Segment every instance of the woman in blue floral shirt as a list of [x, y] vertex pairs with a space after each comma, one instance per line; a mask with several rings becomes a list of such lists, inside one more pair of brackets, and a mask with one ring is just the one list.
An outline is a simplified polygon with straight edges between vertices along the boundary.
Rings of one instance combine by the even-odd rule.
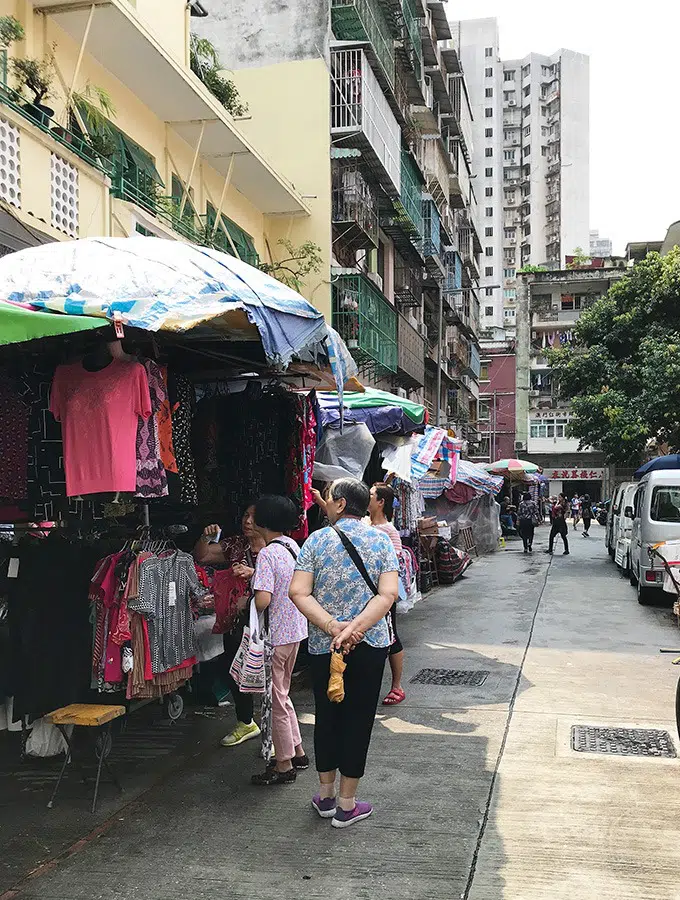
[[[290, 589], [290, 598], [310, 622], [308, 642], [316, 708], [315, 735], [315, 754], [321, 789], [311, 802], [321, 817], [333, 819], [332, 826], [343, 828], [368, 817], [373, 811], [371, 804], [356, 801], [357, 785], [363, 775], [388, 652], [392, 639], [386, 617], [398, 594], [398, 562], [395, 550], [387, 535], [360, 520], [366, 515], [369, 502], [369, 488], [355, 478], [342, 478], [331, 484], [326, 510], [331, 526], [313, 533], [306, 541], [299, 556]], [[344, 650], [347, 667], [344, 675], [345, 697], [341, 703], [333, 703], [327, 697], [331, 652]], [[358, 552], [370, 578], [378, 590], [377, 594], [370, 588], [345, 548], [336, 528], [343, 532]], [[335, 785], [338, 769], [341, 775], [337, 802]]]

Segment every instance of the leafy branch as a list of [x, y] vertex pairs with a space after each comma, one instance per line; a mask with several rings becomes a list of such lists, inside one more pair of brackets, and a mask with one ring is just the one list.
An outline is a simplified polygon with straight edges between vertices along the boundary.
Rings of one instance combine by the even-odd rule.
[[260, 263], [260, 270], [270, 275], [299, 293], [305, 283], [304, 279], [310, 274], [320, 272], [322, 262], [321, 247], [312, 241], [307, 241], [296, 247], [289, 239], [279, 239], [278, 244], [284, 248], [289, 255], [280, 261], [269, 263]]
[[192, 33], [190, 41], [190, 65], [191, 69], [220, 103], [233, 117], [244, 116], [248, 111], [247, 105], [241, 101], [239, 93], [233, 81], [224, 77], [221, 73], [223, 69], [217, 50], [208, 39]]

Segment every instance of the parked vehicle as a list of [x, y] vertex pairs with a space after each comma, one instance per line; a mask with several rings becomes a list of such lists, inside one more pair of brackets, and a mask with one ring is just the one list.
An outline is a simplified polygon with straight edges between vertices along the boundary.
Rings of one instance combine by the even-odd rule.
[[630, 545], [630, 567], [629, 576], [632, 584], [637, 587], [638, 600], [642, 605], [662, 600], [664, 568], [654, 554], [650, 555], [649, 551], [656, 544], [663, 541], [680, 540], [680, 470], [660, 470], [651, 472], [643, 477], [639, 483], [634, 495], [633, 505], [624, 507], [624, 515], [632, 521]]
[[633, 520], [623, 515], [626, 507], [633, 506], [634, 498], [638, 486], [637, 482], [628, 482], [621, 485], [619, 512], [614, 514], [612, 503], [610, 516], [612, 523], [611, 538], [615, 561], [625, 574], [629, 574], [630, 566], [630, 548]]

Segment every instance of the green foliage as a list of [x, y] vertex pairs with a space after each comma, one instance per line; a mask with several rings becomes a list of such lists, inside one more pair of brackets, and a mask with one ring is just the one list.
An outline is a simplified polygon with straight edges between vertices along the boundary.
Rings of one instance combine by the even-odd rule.
[[87, 130], [87, 137], [90, 144], [98, 156], [111, 159], [118, 146], [115, 132], [109, 120], [116, 116], [116, 110], [113, 102], [108, 92], [98, 86], [88, 82], [83, 92], [74, 92], [71, 97], [73, 107], [77, 109]]
[[588, 255], [586, 255], [581, 247], [576, 247], [573, 252], [572, 256], [572, 260], [567, 266], [568, 269], [576, 269], [589, 266], [591, 259]]
[[527, 264], [518, 270], [518, 274], [536, 273], [549, 271], [545, 267], [536, 265]]
[[190, 65], [192, 70], [226, 110], [233, 116], [244, 116], [249, 108], [241, 100], [237, 89], [233, 82], [221, 74], [223, 68], [216, 49], [208, 39], [192, 34], [190, 42]]
[[31, 58], [16, 58], [11, 60], [11, 68], [18, 85], [18, 91], [28, 90], [33, 96], [33, 103], [39, 104], [48, 97], [54, 76], [54, 68], [51, 60], [39, 60]]
[[0, 49], [7, 50], [12, 43], [23, 39], [25, 35], [24, 29], [20, 22], [15, 17], [11, 16], [0, 16]]
[[549, 351], [548, 356], [563, 397], [570, 400], [573, 416], [571, 424], [572, 434], [586, 444], [602, 450], [609, 462], [627, 465], [637, 464], [650, 440], [680, 447], [680, 249], [676, 248], [664, 257], [652, 252], [610, 288], [608, 294], [583, 312], [575, 328], [576, 345]]
[[311, 273], [319, 272], [322, 264], [321, 247], [312, 241], [307, 241], [296, 248], [290, 240], [282, 239], [277, 243], [287, 251], [288, 257], [273, 263], [260, 263], [259, 268], [265, 272], [299, 293], [304, 285], [304, 279]]

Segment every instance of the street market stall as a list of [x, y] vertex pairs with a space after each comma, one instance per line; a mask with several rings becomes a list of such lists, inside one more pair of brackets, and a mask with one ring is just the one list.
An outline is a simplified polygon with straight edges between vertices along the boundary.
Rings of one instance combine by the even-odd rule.
[[[0, 710], [5, 696], [14, 698], [6, 723], [27, 727], [52, 710], [84, 699], [89, 693], [132, 701], [172, 694], [190, 679], [200, 657], [194, 622], [215, 614], [202, 603], [212, 584], [200, 581], [188, 550], [205, 522], [220, 520], [227, 534], [236, 532], [244, 506], [263, 493], [285, 493], [299, 502], [298, 538], [307, 535], [316, 439], [315, 393], [297, 394], [292, 386], [342, 387], [357, 372], [343, 343], [313, 306], [279, 282], [224, 254], [174, 242], [142, 238], [96, 239], [44, 245], [0, 260], [0, 523], [0, 593], [7, 615], [0, 625]], [[166, 622], [155, 606], [171, 583], [173, 614]]]

